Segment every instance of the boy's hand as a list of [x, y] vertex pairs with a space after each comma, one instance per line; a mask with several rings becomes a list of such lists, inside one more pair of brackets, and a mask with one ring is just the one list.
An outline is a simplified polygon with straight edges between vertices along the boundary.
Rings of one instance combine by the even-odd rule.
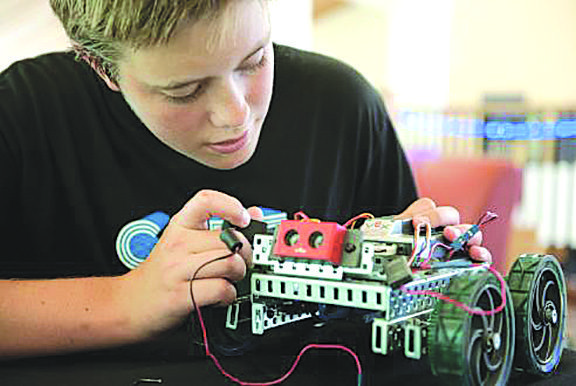
[[[220, 230], [209, 231], [207, 221], [212, 216], [218, 216], [240, 227], [245, 227], [250, 223], [251, 217], [262, 218], [261, 211], [257, 208], [245, 209], [237, 199], [220, 192], [205, 190], [197, 193], [171, 220], [147, 260], [134, 270], [124, 275], [121, 295], [130, 311], [132, 323], [145, 336], [150, 336], [174, 326], [183, 320], [193, 309], [191, 290], [193, 291], [195, 304], [199, 307], [214, 304], [230, 304], [236, 297], [236, 291], [232, 282], [241, 280], [252, 263], [252, 249], [244, 236], [236, 232], [243, 245], [238, 253], [232, 255], [220, 238]], [[191, 279], [196, 275], [192, 285]], [[225, 259], [217, 260], [228, 255]]]
[[[397, 219], [403, 219], [412, 218], [415, 226], [421, 223], [429, 223], [432, 227], [445, 226], [444, 235], [449, 241], [453, 241], [472, 226], [469, 224], [460, 224], [460, 217], [459, 212], [454, 207], [444, 206], [437, 207], [433, 200], [426, 198], [420, 198], [414, 202], [403, 212], [395, 217]], [[470, 257], [474, 260], [482, 262], [492, 262], [492, 257], [489, 250], [481, 246], [482, 240], [482, 234], [479, 230], [468, 242]]]

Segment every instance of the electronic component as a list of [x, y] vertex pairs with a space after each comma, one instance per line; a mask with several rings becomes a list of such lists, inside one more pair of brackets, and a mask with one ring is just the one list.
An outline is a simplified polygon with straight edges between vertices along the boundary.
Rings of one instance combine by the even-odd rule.
[[221, 227], [223, 230], [231, 228], [235, 229], [244, 235], [251, 245], [253, 245], [255, 235], [260, 234], [267, 234], [267, 224], [262, 221], [252, 219], [250, 223], [247, 227], [243, 228], [238, 227], [234, 225], [227, 221], [223, 221]]
[[[287, 219], [287, 213], [268, 208], [263, 207], [259, 207], [262, 211], [263, 217], [262, 222], [266, 223], [267, 227], [267, 233], [273, 233], [279, 224], [283, 221]], [[225, 221], [221, 218], [217, 216], [213, 216], [208, 219], [208, 228], [211, 230], [217, 230], [222, 228]]]
[[391, 257], [387, 256], [383, 258], [383, 269], [386, 276], [386, 283], [394, 289], [396, 289], [412, 280], [412, 272], [407, 263], [407, 259], [403, 256], [395, 256]]
[[227, 228], [223, 230], [222, 230], [220, 234], [220, 240], [224, 242], [228, 248], [232, 253], [237, 253], [242, 247], [242, 243], [234, 233], [234, 232], [231, 228]]
[[273, 253], [277, 256], [327, 261], [339, 265], [341, 264], [344, 238], [346, 234], [346, 228], [336, 223], [328, 222], [299, 221], [294, 220], [282, 221], [278, 229]]
[[450, 245], [451, 248], [455, 251], [457, 251], [463, 249], [464, 247], [473, 236], [480, 230], [479, 226], [475, 224], [476, 225], [473, 225], [465, 232], [453, 241]]
[[[302, 220], [285, 220], [280, 222], [274, 235], [257, 234], [254, 243], [254, 267], [251, 273], [247, 298], [251, 303], [251, 334], [262, 335], [268, 330], [317, 316], [327, 324], [342, 314], [348, 322], [357, 318], [358, 323], [372, 323], [372, 351], [383, 356], [400, 349], [410, 359], [429, 358], [434, 374], [461, 384], [483, 384], [486, 379], [495, 384], [505, 384], [511, 372], [515, 338], [523, 344], [522, 367], [546, 375], [559, 365], [566, 315], [564, 278], [556, 260], [552, 256], [522, 255], [514, 266], [508, 284], [490, 265], [473, 263], [467, 253], [466, 244], [484, 225], [496, 217], [487, 213], [480, 221], [451, 243], [445, 239], [441, 229], [432, 229], [428, 226], [413, 227], [411, 220], [396, 220], [392, 217], [366, 218], [360, 229], [349, 229], [334, 222], [321, 222], [302, 216]], [[230, 309], [228, 326], [234, 329], [238, 318], [238, 309]], [[514, 304], [510, 291], [527, 299], [519, 305]], [[327, 307], [350, 311], [326, 314]], [[530, 285], [536, 295], [525, 292], [526, 282]], [[514, 328], [520, 330], [521, 339], [514, 336]], [[514, 317], [521, 321], [521, 325], [514, 327]]]
[[389, 240], [395, 236], [407, 236], [408, 239], [415, 233], [410, 219], [402, 220], [394, 220], [393, 216], [384, 217], [371, 219], [367, 219], [361, 227], [365, 239], [375, 241], [384, 241]]

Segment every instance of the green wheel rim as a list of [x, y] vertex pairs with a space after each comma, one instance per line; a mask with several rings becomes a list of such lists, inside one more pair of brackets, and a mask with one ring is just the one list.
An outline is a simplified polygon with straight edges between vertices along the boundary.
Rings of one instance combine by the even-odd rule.
[[[487, 385], [506, 384], [511, 372], [514, 352], [514, 312], [509, 292], [506, 288], [507, 305], [501, 312], [485, 316], [472, 314], [450, 303], [442, 301], [438, 302], [431, 318], [429, 341], [428, 340], [431, 367], [434, 374], [442, 378], [445, 384], [464, 385]], [[476, 271], [452, 278], [446, 294], [451, 298], [463, 303], [474, 309], [492, 310], [498, 307], [502, 300], [500, 283], [492, 273], [485, 271]]]

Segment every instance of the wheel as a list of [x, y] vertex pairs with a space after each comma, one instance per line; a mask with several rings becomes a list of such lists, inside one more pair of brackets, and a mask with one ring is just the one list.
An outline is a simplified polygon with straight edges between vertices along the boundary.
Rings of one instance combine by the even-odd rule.
[[[434, 374], [442, 378], [443, 384], [466, 385], [502, 385], [506, 383], [511, 373], [514, 351], [514, 313], [509, 290], [505, 287], [506, 306], [500, 312], [483, 315], [472, 313], [443, 300], [438, 302], [431, 316], [428, 343], [430, 364]], [[450, 298], [462, 303], [475, 311], [489, 311], [498, 308], [502, 302], [501, 282], [489, 271], [479, 270], [462, 274], [451, 279], [446, 295]]]
[[560, 362], [564, 345], [567, 307], [565, 280], [559, 262], [551, 255], [521, 255], [513, 265], [507, 278], [508, 285], [514, 301], [516, 322], [516, 353], [515, 366], [533, 374], [548, 375], [554, 372]]

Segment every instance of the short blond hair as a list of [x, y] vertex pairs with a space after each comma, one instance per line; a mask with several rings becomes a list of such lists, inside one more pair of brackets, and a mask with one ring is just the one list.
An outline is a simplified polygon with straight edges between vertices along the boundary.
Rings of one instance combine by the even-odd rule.
[[88, 61], [101, 70], [113, 80], [117, 79], [118, 72], [117, 63], [126, 48], [136, 49], [166, 43], [174, 34], [179, 25], [183, 22], [212, 18], [230, 2], [239, 0], [50, 0], [50, 5], [61, 22], [77, 53], [77, 57]]

